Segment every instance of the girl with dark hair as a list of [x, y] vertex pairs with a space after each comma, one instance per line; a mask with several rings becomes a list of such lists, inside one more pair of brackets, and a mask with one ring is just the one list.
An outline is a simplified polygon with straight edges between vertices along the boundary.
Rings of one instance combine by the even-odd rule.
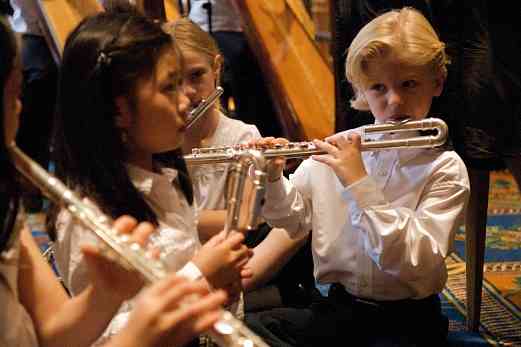
[[[242, 243], [244, 237], [238, 233], [224, 240], [220, 234], [201, 247], [197, 232], [192, 203], [191, 183], [181, 155], [158, 156], [162, 153], [177, 153], [183, 141], [188, 100], [177, 88], [181, 61], [172, 39], [154, 22], [138, 14], [127, 10], [105, 12], [84, 20], [68, 37], [64, 50], [60, 80], [55, 142], [56, 163], [58, 175], [104, 213], [115, 216], [125, 213], [150, 222], [159, 228], [152, 238], [153, 244], [163, 250], [163, 257], [170, 269], [195, 280], [200, 279], [214, 288], [234, 287], [240, 281], [241, 271], [251, 253]], [[57, 237], [56, 260], [66, 285], [74, 296], [90, 282], [85, 275], [85, 263], [78, 246], [89, 238], [89, 233], [63, 209], [56, 220]], [[130, 302], [123, 305], [106, 332], [107, 337], [120, 330], [132, 306]]]
[[[82, 248], [92, 282], [75, 298], [69, 299], [52, 270], [42, 256], [28, 229], [24, 225], [24, 214], [19, 207], [19, 192], [12, 160], [8, 153], [8, 148], [14, 141], [18, 127], [21, 105], [19, 97], [22, 83], [21, 63], [16, 40], [7, 23], [0, 16], [0, 83], [2, 90], [0, 101], [0, 304], [0, 346], [34, 347], [39, 346], [89, 346], [102, 332], [122, 302], [135, 294], [142, 284], [137, 274], [124, 270], [102, 256], [97, 247], [88, 245]], [[220, 314], [216, 310], [226, 297], [221, 293], [212, 294], [180, 312], [177, 304], [187, 295], [197, 294], [204, 295], [206, 288], [174, 276], [170, 276], [147, 289], [141, 297], [126, 327], [105, 347], [182, 345], [214, 324]], [[137, 224], [131, 217], [120, 217], [114, 224], [114, 228], [122, 233], [128, 233], [131, 242], [137, 242], [143, 245], [152, 231], [150, 223]]]

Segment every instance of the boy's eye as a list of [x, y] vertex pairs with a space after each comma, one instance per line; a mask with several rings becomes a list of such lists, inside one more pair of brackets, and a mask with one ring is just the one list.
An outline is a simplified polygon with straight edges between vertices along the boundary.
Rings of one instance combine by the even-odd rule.
[[370, 89], [377, 92], [383, 92], [385, 90], [385, 86], [382, 84], [376, 83], [378, 84], [375, 84], [371, 85]]
[[404, 88], [412, 88], [416, 87], [418, 83], [416, 82], [418, 81], [412, 80], [406, 80], [408, 81], [404, 81], [402, 84]]

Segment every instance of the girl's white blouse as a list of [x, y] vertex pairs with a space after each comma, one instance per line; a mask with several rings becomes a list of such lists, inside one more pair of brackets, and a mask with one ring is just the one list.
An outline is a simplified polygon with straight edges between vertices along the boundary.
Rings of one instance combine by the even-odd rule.
[[[161, 173], [150, 172], [131, 165], [127, 165], [129, 175], [134, 185], [143, 195], [149, 205], [158, 217], [159, 226], [151, 237], [152, 244], [160, 249], [165, 255], [164, 259], [169, 269], [192, 279], [202, 276], [199, 270], [191, 261], [195, 253], [201, 246], [198, 236], [193, 208], [187, 202], [180, 189], [173, 182], [177, 177], [177, 170], [164, 168]], [[65, 284], [73, 295], [79, 294], [88, 284], [90, 280], [88, 276], [86, 264], [83, 260], [81, 245], [98, 242], [93, 233], [72, 217], [68, 211], [62, 210], [58, 216], [56, 225], [57, 235], [55, 254], [57, 266]], [[123, 304], [118, 313], [108, 327], [104, 335], [109, 336], [114, 334], [121, 330], [126, 323], [132, 307], [132, 301]], [[100, 209], [91, 201], [83, 199], [87, 203], [98, 210]]]

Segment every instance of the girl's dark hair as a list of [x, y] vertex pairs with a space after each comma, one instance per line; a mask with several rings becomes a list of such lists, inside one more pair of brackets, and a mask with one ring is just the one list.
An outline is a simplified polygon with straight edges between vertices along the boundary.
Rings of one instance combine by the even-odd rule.
[[4, 101], [3, 96], [7, 81], [13, 69], [17, 55], [17, 43], [15, 37], [8, 24], [2, 16], [0, 16], [0, 80], [2, 95], [0, 98], [0, 252], [4, 250], [10, 237], [18, 209], [18, 185], [15, 179], [15, 170], [8, 155], [4, 137], [5, 131], [5, 126]]
[[157, 224], [157, 217], [130, 180], [125, 164], [128, 156], [122, 138], [122, 131], [116, 125], [117, 108], [115, 102], [117, 96], [128, 96], [132, 101], [137, 81], [154, 73], [158, 60], [165, 50], [174, 48], [172, 39], [155, 23], [136, 12], [126, 9], [106, 12], [84, 19], [69, 36], [65, 44], [59, 85], [58, 108], [54, 141], [54, 154], [57, 174], [71, 187], [79, 189], [81, 193], [97, 202], [103, 212], [115, 217], [124, 214], [129, 214], [141, 221], [145, 220]]

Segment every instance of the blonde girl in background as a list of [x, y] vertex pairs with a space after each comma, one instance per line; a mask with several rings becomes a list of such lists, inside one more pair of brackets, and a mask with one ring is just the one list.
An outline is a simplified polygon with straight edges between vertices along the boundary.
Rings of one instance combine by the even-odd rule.
[[[223, 64], [223, 57], [213, 37], [188, 18], [183, 18], [163, 26], [166, 32], [172, 35], [182, 54], [184, 69], [181, 86], [185, 95], [190, 101], [190, 109], [194, 108], [211, 94], [220, 83]], [[225, 187], [229, 164], [224, 163], [188, 166], [193, 185], [198, 214], [198, 229], [202, 241], [206, 240], [216, 233], [223, 229], [226, 213]], [[193, 148], [230, 146], [243, 144], [261, 137], [255, 125], [247, 124], [239, 120], [227, 117], [218, 101], [186, 131], [186, 138], [182, 148], [185, 154], [190, 154]], [[253, 256], [249, 261], [247, 266], [253, 276], [244, 279], [243, 284], [246, 292], [261, 287], [273, 278], [305, 241], [306, 237], [291, 239], [284, 229], [274, 228], [266, 235], [259, 237], [255, 235], [247, 235], [247, 240], [252, 239], [248, 244], [255, 247]], [[265, 236], [262, 242], [254, 241]]]

